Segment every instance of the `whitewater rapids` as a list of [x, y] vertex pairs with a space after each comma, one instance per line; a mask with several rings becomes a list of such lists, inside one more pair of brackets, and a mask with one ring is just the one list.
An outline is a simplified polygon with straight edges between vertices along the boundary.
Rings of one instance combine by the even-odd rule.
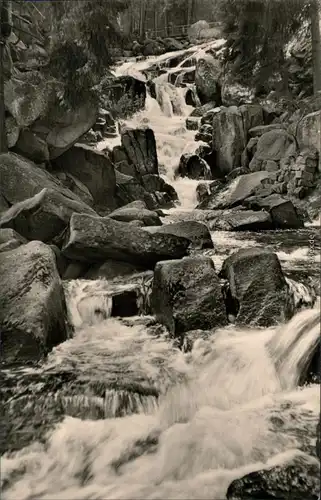
[[[187, 354], [172, 349], [170, 357], [168, 344], [161, 339], [150, 337], [148, 342], [144, 326], [125, 326], [114, 319], [80, 330], [74, 338], [56, 348], [48, 362], [58, 364], [63, 362], [88, 363], [94, 368], [99, 363], [102, 376], [104, 352], [110, 353], [121, 362], [135, 363], [135, 371], [141, 370], [157, 380], [160, 375], [160, 365], [168, 363], [167, 370], [172, 372], [171, 377], [183, 377], [180, 383], [171, 383], [160, 399], [158, 406], [150, 407], [143, 413], [124, 417], [93, 421], [67, 417], [50, 433], [45, 444], [36, 443], [2, 459], [2, 484], [11, 486], [2, 494], [5, 500], [127, 499], [223, 499], [230, 482], [248, 472], [270, 465], [282, 463], [293, 456], [304, 455], [307, 460], [315, 460], [308, 456], [315, 445], [315, 430], [319, 412], [320, 400], [319, 385], [296, 388], [299, 373], [319, 339], [319, 307], [298, 313], [288, 325], [276, 329], [254, 330], [237, 330], [231, 327], [222, 329], [209, 339], [196, 341], [192, 352]], [[109, 357], [105, 356], [105, 370], [108, 371]], [[160, 379], [160, 384], [166, 385], [166, 381]]]

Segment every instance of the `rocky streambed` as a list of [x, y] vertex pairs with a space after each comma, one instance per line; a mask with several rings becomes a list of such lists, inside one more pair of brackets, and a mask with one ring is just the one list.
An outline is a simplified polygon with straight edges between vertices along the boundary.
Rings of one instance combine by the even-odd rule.
[[193, 50], [138, 63], [129, 62], [117, 69], [126, 91], [141, 95], [143, 108], [111, 131], [106, 112], [93, 127], [103, 131], [104, 139], [97, 143], [78, 132], [64, 152], [60, 142], [53, 143], [45, 162], [15, 149], [0, 155], [1, 195], [0, 244], [0, 320], [2, 351], [2, 389], [4, 431], [2, 435], [2, 486], [5, 498], [37, 499], [68, 498], [203, 498], [249, 498], [254, 495], [317, 499], [319, 487], [319, 462], [316, 451], [316, 427], [319, 417], [319, 306], [318, 272], [320, 261], [319, 224], [314, 220], [318, 209], [319, 155], [315, 138], [318, 110], [308, 113], [294, 130], [295, 118], [281, 113], [270, 101], [232, 104], [221, 91], [217, 73], [222, 42], [214, 42]]

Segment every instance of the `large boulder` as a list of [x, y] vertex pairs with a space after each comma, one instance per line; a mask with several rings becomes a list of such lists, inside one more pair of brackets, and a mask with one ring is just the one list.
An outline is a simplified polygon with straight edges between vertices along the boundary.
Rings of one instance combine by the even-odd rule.
[[272, 219], [269, 213], [264, 210], [259, 211], [245, 210], [236, 210], [227, 210], [222, 213], [218, 219], [215, 225], [215, 229], [218, 230], [218, 229], [230, 231], [256, 231], [269, 230], [273, 229]]
[[72, 260], [77, 260], [91, 263], [102, 262], [108, 259], [113, 259], [140, 265], [148, 269], [152, 269], [158, 261], [176, 258], [180, 258], [186, 255], [191, 241], [181, 237], [165, 234], [149, 234], [141, 228], [122, 222], [116, 221], [108, 217], [95, 217], [82, 214], [75, 214], [71, 217], [69, 234], [67, 235], [63, 249], [63, 254]]
[[80, 213], [96, 215], [95, 211], [82, 202], [71, 199], [56, 190], [48, 188], [44, 189], [32, 197], [21, 202], [15, 204], [0, 217], [0, 228], [10, 228], [14, 229], [24, 237], [29, 240], [39, 240], [45, 242], [50, 242], [64, 231], [73, 213]]
[[144, 206], [138, 206], [133, 202], [110, 213], [109, 217], [115, 220], [123, 222], [140, 221], [146, 226], [161, 226], [162, 223], [157, 213], [149, 210]]
[[249, 208], [253, 208], [255, 210], [264, 210], [270, 214], [274, 229], [296, 229], [304, 227], [304, 224], [302, 220], [299, 216], [293, 204], [290, 200], [283, 198], [277, 194], [271, 194], [270, 196], [264, 197], [251, 197], [244, 202]]
[[271, 160], [278, 162], [279, 161], [295, 154], [297, 147], [295, 137], [290, 134], [285, 130], [281, 129], [275, 129], [263, 134], [258, 140], [255, 154], [249, 165], [250, 171], [256, 171], [261, 170], [265, 162]]
[[264, 181], [269, 178], [269, 172], [255, 172], [253, 173], [241, 175], [228, 184], [226, 188], [217, 193], [216, 189], [213, 193], [200, 208], [217, 209], [232, 208], [243, 203], [243, 201], [260, 190]]
[[241, 325], [270, 326], [288, 320], [293, 312], [290, 301], [289, 296], [288, 286], [282, 271], [277, 255], [272, 252], [259, 248], [255, 248], [241, 249], [241, 250], [229, 256], [224, 262], [220, 273], [220, 277], [228, 281], [227, 304], [227, 308], [230, 314], [236, 317], [236, 322]]
[[158, 174], [158, 161], [155, 138], [153, 130], [149, 128], [144, 129], [129, 129], [123, 132], [121, 136], [121, 142], [130, 163], [134, 166], [137, 177], [148, 174]]
[[62, 155], [53, 163], [55, 170], [70, 174], [81, 181], [88, 189], [92, 196], [97, 209], [115, 209], [117, 205], [116, 198], [116, 179], [114, 166], [108, 156], [88, 146], [77, 144], [71, 148]]
[[215, 114], [213, 118], [213, 148], [216, 152], [216, 162], [217, 166], [223, 174], [227, 174], [233, 170], [233, 169], [241, 166], [241, 161], [242, 153], [246, 145], [246, 137], [243, 120], [243, 116], [240, 110], [235, 107], [228, 108], [223, 108], [220, 112]]
[[48, 82], [40, 72], [36, 71], [20, 72], [18, 77], [13, 77], [5, 83], [4, 94], [5, 107], [15, 119], [17, 124], [21, 127], [28, 127], [40, 117], [47, 113], [48, 106], [52, 99], [54, 89], [53, 84]]
[[46, 114], [33, 123], [31, 127], [31, 131], [46, 142], [49, 150], [50, 159], [55, 159], [66, 151], [76, 143], [84, 134], [90, 130], [97, 120], [98, 114], [98, 107], [89, 102], [87, 103], [82, 103], [73, 110], [66, 109], [62, 107], [57, 103], [51, 106]]
[[277, 500], [318, 500], [320, 492], [320, 465], [311, 460], [305, 460], [299, 457], [287, 462], [282, 465], [278, 465], [247, 474], [241, 478], [234, 480], [228, 488], [226, 498], [230, 500], [274, 499]]
[[213, 102], [220, 104], [221, 100], [221, 92], [219, 80], [222, 70], [220, 62], [211, 55], [209, 54], [204, 54], [196, 60], [195, 83], [198, 96], [202, 104]]
[[[157, 206], [161, 208], [169, 208], [173, 207], [176, 201], [178, 201], [178, 196], [174, 187], [167, 183], [166, 183], [164, 179], [158, 175], [152, 174], [146, 174], [141, 179], [141, 185], [145, 188], [147, 192], [153, 195], [158, 198]], [[161, 202], [160, 198], [164, 199]]]
[[211, 169], [206, 161], [195, 154], [189, 154], [185, 153], [181, 156], [177, 172], [178, 176], [183, 177], [187, 177], [192, 179], [201, 180], [199, 179], [209, 180], [212, 178]]
[[144, 45], [142, 49], [144, 55], [147, 56], [156, 55], [160, 55], [164, 53], [165, 51], [165, 46], [157, 40], [147, 39], [144, 43]]
[[37, 166], [32, 162], [14, 153], [0, 154], [0, 193], [7, 202], [11, 205], [32, 197], [44, 188], [48, 188], [58, 191], [66, 197], [79, 202], [82, 201], [74, 193], [64, 187], [55, 177], [45, 170]]
[[296, 137], [299, 146], [301, 150], [307, 148], [313, 148], [317, 150], [319, 154], [319, 170], [321, 171], [320, 164], [321, 166], [321, 110], [309, 114], [299, 121], [296, 131]]
[[185, 332], [196, 329], [210, 329], [227, 324], [226, 313], [220, 283], [214, 267], [213, 261], [207, 257], [191, 257], [180, 260], [172, 260], [165, 262], [160, 262], [156, 265], [151, 298], [151, 306], [158, 322], [165, 325], [172, 335], [178, 337]]
[[153, 233], [170, 234], [176, 236], [183, 237], [191, 241], [191, 248], [198, 249], [213, 248], [213, 243], [210, 232], [207, 226], [205, 224], [195, 221], [191, 220], [189, 221], [182, 221], [170, 224], [167, 224], [160, 227], [147, 227], [143, 229], [147, 230]]
[[2, 361], [9, 363], [25, 361], [35, 361], [40, 359], [54, 346], [67, 339], [65, 320], [65, 305], [63, 289], [56, 267], [56, 257], [51, 248], [41, 242], [33, 241], [14, 250], [1, 254], [0, 265], [1, 284], [0, 293], [0, 320]]

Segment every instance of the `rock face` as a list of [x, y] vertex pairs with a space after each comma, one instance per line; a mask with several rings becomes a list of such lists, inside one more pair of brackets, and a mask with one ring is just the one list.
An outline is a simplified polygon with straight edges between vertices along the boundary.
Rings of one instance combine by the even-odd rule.
[[152, 269], [158, 261], [176, 258], [180, 258], [186, 255], [190, 243], [187, 239], [175, 236], [162, 234], [149, 234], [142, 229], [126, 223], [116, 221], [108, 217], [94, 217], [86, 215], [74, 214], [71, 218], [69, 235], [67, 236], [63, 250], [63, 254], [69, 259], [93, 263], [98, 262], [102, 262], [108, 259], [113, 259], [140, 265], [148, 269]]
[[83, 183], [87, 187], [93, 198], [95, 206], [104, 208], [115, 209], [117, 205], [116, 198], [116, 179], [114, 167], [108, 156], [93, 149], [88, 146], [77, 144], [62, 155], [54, 162], [54, 168], [58, 170], [72, 175]]
[[277, 130], [272, 130], [263, 134], [258, 140], [255, 154], [249, 165], [250, 171], [257, 171], [262, 169], [263, 162], [271, 160], [276, 162], [292, 155], [296, 152], [296, 147], [295, 138], [285, 130], [279, 129]]
[[228, 280], [229, 286], [227, 297], [227, 308], [236, 319], [237, 324], [262, 326], [266, 327], [280, 322], [284, 322], [291, 317], [292, 311], [289, 300], [288, 287], [276, 254], [259, 248], [243, 249], [229, 256], [224, 262], [219, 276]]
[[319, 154], [319, 171], [321, 171], [320, 165], [321, 151], [321, 110], [309, 114], [304, 117], [299, 123], [297, 129], [296, 136], [300, 149], [309, 148], [313, 148], [317, 150]]
[[195, 329], [210, 329], [227, 324], [226, 314], [219, 280], [215, 272], [214, 265], [211, 259], [206, 257], [192, 257], [179, 260], [174, 260], [166, 262], [160, 262], [156, 265], [151, 298], [151, 306], [158, 322], [164, 324], [173, 336], [179, 336], [187, 331]]
[[180, 159], [178, 170], [178, 175], [182, 177], [186, 177], [197, 180], [202, 179], [207, 180], [211, 179], [211, 170], [209, 166], [206, 161], [201, 158], [197, 155], [193, 154], [183, 154]]
[[221, 66], [218, 60], [209, 54], [205, 54], [196, 61], [195, 81], [198, 96], [202, 105], [209, 102], [213, 102], [220, 104], [221, 100], [219, 79], [220, 79], [221, 70]]
[[7, 212], [3, 213], [0, 219], [0, 228], [10, 228], [14, 229], [28, 240], [39, 240], [45, 242], [50, 242], [66, 228], [73, 213], [82, 213], [96, 215], [95, 211], [83, 203], [66, 197], [58, 191], [49, 188], [45, 188], [33, 197], [13, 205]]
[[162, 227], [158, 227], [144, 228], [153, 233], [166, 234], [170, 234], [176, 236], [182, 237], [190, 240], [192, 248], [197, 249], [213, 248], [213, 242], [208, 227], [204, 224], [196, 221], [190, 220], [192, 221], [182, 221], [175, 223], [163, 225]]
[[[135, 206], [135, 202], [132, 203], [120, 208], [109, 214], [109, 217], [115, 220], [123, 222], [140, 221], [146, 226], [161, 226], [162, 223], [157, 213], [149, 210], [147, 210], [146, 206], [140, 207]], [[141, 205], [145, 205], [144, 203]]]
[[2, 361], [9, 363], [24, 361], [35, 361], [39, 359], [54, 346], [68, 338], [65, 323], [65, 306], [63, 290], [56, 267], [56, 258], [51, 248], [40, 242], [34, 241], [9, 252], [1, 253], [0, 266], [1, 281], [0, 296], [0, 320], [2, 351]]
[[220, 113], [216, 113], [213, 118], [213, 148], [216, 152], [216, 164], [222, 173], [227, 174], [233, 170], [233, 169], [241, 166], [241, 159], [242, 153], [246, 145], [246, 137], [243, 122], [243, 115], [237, 107], [224, 108]]
[[248, 500], [257, 499], [294, 500], [318, 500], [320, 491], [320, 466], [316, 463], [303, 462], [297, 459], [289, 463], [271, 468], [253, 472], [239, 479], [233, 481], [229, 487], [226, 496], [228, 500]]
[[154, 174], [158, 175], [158, 162], [155, 137], [153, 130], [148, 128], [146, 129], [134, 129], [126, 130], [121, 136], [121, 143], [128, 157], [129, 163], [133, 165], [137, 176], [140, 176], [148, 174]]
[[39, 71], [27, 71], [19, 74], [19, 78], [11, 78], [5, 85], [4, 94], [5, 104], [6, 108], [15, 119], [18, 125], [24, 127], [28, 127], [42, 115], [46, 112], [48, 103], [53, 89], [52, 85], [48, 84]]
[[60, 105], [51, 106], [47, 114], [42, 118], [34, 122], [30, 130], [40, 138], [45, 141], [48, 147], [50, 159], [55, 159], [66, 151], [71, 147], [94, 125], [97, 120], [98, 114], [98, 109], [89, 102], [82, 104], [73, 111], [62, 109]]

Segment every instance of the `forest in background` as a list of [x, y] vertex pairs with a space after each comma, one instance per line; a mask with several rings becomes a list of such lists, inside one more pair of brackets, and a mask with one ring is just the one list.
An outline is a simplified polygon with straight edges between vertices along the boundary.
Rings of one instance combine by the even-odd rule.
[[146, 43], [150, 37], [168, 36], [172, 26], [189, 25], [201, 19], [220, 23], [222, 36], [226, 37], [225, 66], [237, 81], [255, 86], [258, 92], [264, 93], [266, 84], [271, 74], [280, 72], [284, 92], [288, 89], [289, 68], [286, 62], [286, 52], [289, 41], [301, 30], [311, 49], [303, 54], [311, 76], [311, 92], [317, 93], [321, 87], [320, 0], [124, 0], [54, 0], [49, 2], [14, 0], [0, 0], [1, 13], [0, 76], [0, 123], [4, 122], [3, 88], [6, 81], [16, 74], [35, 69], [42, 72], [46, 78], [63, 82], [64, 89], [60, 101], [71, 106], [80, 99], [90, 99], [94, 94], [93, 90], [108, 73], [108, 69], [122, 56], [131, 52], [134, 42]]

